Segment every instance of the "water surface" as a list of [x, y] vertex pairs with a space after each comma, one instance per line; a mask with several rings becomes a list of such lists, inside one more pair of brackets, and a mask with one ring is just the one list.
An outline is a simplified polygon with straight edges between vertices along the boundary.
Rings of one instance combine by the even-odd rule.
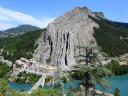
[[[114, 89], [117, 88], [121, 91], [120, 92], [121, 96], [128, 96], [128, 73], [127, 75], [117, 76], [105, 77], [109, 82], [110, 80], [111, 87], [107, 90], [105, 90], [109, 93], [113, 93]], [[22, 84], [11, 82], [9, 82], [9, 87], [18, 91], [27, 91], [31, 89], [32, 87], [32, 85], [30, 84]], [[64, 90], [67, 91], [71, 89], [78, 89], [81, 82], [82, 81], [76, 80], [72, 81], [68, 83], [65, 83], [64, 86]], [[97, 85], [96, 89], [97, 88], [99, 90], [104, 91], [101, 87]]]

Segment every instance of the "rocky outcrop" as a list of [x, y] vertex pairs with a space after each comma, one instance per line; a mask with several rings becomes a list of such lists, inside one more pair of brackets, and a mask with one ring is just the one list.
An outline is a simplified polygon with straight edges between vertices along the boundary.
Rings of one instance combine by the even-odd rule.
[[66, 66], [71, 66], [77, 63], [82, 57], [86, 55], [86, 53], [85, 49], [91, 45], [97, 46], [95, 39], [93, 36], [94, 31], [94, 27], [97, 28], [100, 26], [91, 19], [88, 17], [91, 16], [95, 18], [96, 18], [96, 14], [92, 12], [87, 8], [86, 7], [82, 8], [78, 7], [66, 13], [65, 15], [58, 18], [47, 26], [47, 31], [42, 34], [41, 38], [39, 38], [38, 43], [39, 46], [38, 47], [35, 51], [33, 58], [38, 62], [42, 63], [43, 64], [49, 64], [62, 67], [62, 68], [66, 68]]
[[103, 12], [94, 12], [94, 14], [98, 17], [99, 17], [103, 19], [105, 19]]

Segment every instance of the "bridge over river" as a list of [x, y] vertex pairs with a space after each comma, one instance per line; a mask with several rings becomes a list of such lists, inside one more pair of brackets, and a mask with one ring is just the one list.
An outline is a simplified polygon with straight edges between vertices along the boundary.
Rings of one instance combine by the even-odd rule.
[[42, 88], [45, 84], [45, 80], [47, 77], [48, 76], [52, 76], [54, 74], [52, 73], [42, 73], [42, 76], [41, 77], [32, 88], [28, 91], [26, 92], [29, 93], [30, 93], [34, 90], [39, 88], [39, 86], [42, 86]]
[[[30, 93], [30, 95], [32, 91], [39, 88], [39, 86], [42, 86], [42, 88], [45, 84], [45, 80], [47, 77], [48, 76], [54, 76], [55, 75], [57, 71], [51, 71], [49, 72], [40, 74], [43, 75], [41, 77], [30, 90], [25, 93]], [[79, 70], [73, 67], [68, 67], [65, 69], [60, 71], [67, 72], [74, 70]]]

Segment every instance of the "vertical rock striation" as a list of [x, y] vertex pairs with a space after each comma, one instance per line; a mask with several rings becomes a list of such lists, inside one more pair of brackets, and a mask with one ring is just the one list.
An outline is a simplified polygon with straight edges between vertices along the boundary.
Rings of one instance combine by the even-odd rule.
[[66, 66], [70, 66], [74, 65], [78, 62], [81, 57], [86, 55], [86, 50], [85, 52], [86, 47], [90, 46], [90, 44], [95, 45], [96, 45], [96, 42], [94, 37], [93, 36], [94, 31], [94, 27], [98, 28], [100, 26], [91, 19], [88, 17], [91, 16], [95, 18], [96, 18], [96, 14], [92, 12], [87, 8], [85, 7], [81, 7], [83, 8], [78, 7], [66, 13], [65, 15], [58, 18], [47, 26], [47, 31], [43, 33], [41, 37], [39, 38], [38, 43], [39, 46], [38, 47], [35, 51], [33, 58], [38, 62], [42, 63], [43, 64], [49, 64], [57, 66], [59, 66], [62, 68], [66, 68]]

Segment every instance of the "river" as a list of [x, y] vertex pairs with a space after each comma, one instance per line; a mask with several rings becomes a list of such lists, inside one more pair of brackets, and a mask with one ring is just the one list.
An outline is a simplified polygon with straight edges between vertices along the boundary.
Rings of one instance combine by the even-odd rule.
[[[121, 96], [128, 96], [128, 73], [127, 75], [117, 76], [105, 77], [109, 82], [110, 80], [111, 87], [107, 90], [106, 91], [106, 92], [113, 93], [114, 89], [117, 88], [121, 91], [120, 92]], [[29, 91], [27, 90], [31, 89], [32, 85], [30, 84], [20, 84], [12, 82], [9, 82], [9, 87], [18, 91]], [[64, 89], [67, 90], [69, 89], [67, 88], [71, 88], [75, 89], [79, 88], [79, 83], [80, 85], [81, 81], [75, 80], [74, 81], [64, 84]], [[99, 86], [97, 86], [97, 89], [103, 91], [103, 89]]]

